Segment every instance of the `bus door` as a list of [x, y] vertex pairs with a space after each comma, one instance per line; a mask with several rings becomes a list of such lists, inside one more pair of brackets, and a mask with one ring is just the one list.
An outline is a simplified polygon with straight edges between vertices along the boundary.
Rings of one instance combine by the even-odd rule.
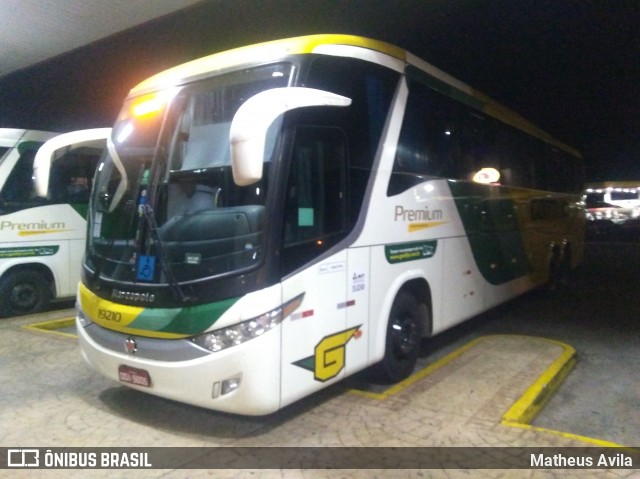
[[282, 401], [286, 403], [303, 396], [343, 377], [346, 370], [346, 351], [358, 334], [359, 328], [347, 326], [347, 314], [351, 299], [348, 293], [348, 249], [338, 249], [338, 244], [348, 233], [348, 205], [346, 187], [346, 140], [341, 130], [335, 128], [306, 126], [297, 128], [284, 201], [281, 263], [283, 304], [299, 295], [304, 294], [301, 306], [284, 321], [282, 329]]

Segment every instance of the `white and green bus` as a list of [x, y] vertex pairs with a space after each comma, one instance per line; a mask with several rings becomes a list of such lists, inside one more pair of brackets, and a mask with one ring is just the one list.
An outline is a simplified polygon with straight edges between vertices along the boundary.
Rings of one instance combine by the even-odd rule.
[[[51, 300], [70, 299], [74, 297], [80, 277], [81, 259], [84, 249], [86, 230], [86, 214], [94, 172], [110, 129], [88, 130], [61, 135], [43, 131], [0, 128], [0, 317], [5, 317], [39, 312], [45, 309]], [[94, 139], [96, 135], [101, 136], [100, 140]]]
[[108, 142], [108, 154], [98, 167], [89, 212], [87, 245], [78, 297], [78, 331], [83, 358], [103, 375], [141, 391], [220, 411], [252, 415], [268, 414], [371, 365], [384, 381], [398, 381], [413, 373], [422, 337], [431, 336], [575, 268], [583, 258], [584, 210], [581, 200], [581, 159], [578, 153], [493, 101], [402, 49], [378, 41], [347, 35], [314, 35], [259, 44], [212, 55], [169, 70], [144, 81], [129, 93]]

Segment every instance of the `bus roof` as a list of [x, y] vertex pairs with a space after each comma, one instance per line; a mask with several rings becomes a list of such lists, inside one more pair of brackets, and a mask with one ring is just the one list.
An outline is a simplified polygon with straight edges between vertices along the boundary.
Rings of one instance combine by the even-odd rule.
[[161, 72], [143, 81], [131, 90], [130, 95], [135, 96], [146, 92], [160, 89], [179, 84], [236, 66], [261, 63], [270, 58], [277, 59], [287, 55], [316, 53], [331, 51], [324, 47], [335, 45], [358, 47], [387, 55], [397, 60], [406, 67], [410, 65], [430, 78], [429, 82], [433, 88], [444, 94], [468, 104], [490, 116], [501, 120], [577, 157], [582, 157], [577, 150], [559, 141], [518, 114], [491, 99], [491, 98], [403, 49], [384, 42], [359, 36], [339, 34], [316, 34], [266, 42], [237, 48], [203, 57]]
[[57, 133], [45, 131], [8, 128], [0, 128], [0, 146], [5, 147], [13, 147], [21, 141], [39, 141], [43, 142], [56, 135]]
[[387, 43], [358, 36], [335, 34], [318, 34], [271, 41], [263, 43], [241, 47], [203, 57], [169, 69], [153, 76], [139, 84], [130, 91], [134, 95], [149, 90], [153, 90], [180, 83], [186, 80], [203, 75], [236, 66], [258, 62], [263, 62], [267, 59], [272, 58], [277, 59], [287, 55], [312, 53], [322, 46], [331, 45], [344, 45], [362, 47], [387, 54], [401, 60], [405, 60], [405, 51]]

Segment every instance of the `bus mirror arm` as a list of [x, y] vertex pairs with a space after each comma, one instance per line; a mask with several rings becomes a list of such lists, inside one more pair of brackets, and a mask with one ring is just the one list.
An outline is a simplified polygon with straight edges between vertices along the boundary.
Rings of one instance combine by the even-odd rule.
[[49, 183], [51, 167], [56, 160], [56, 154], [62, 150], [67, 151], [82, 146], [102, 147], [107, 138], [110, 136], [111, 128], [98, 128], [94, 129], [80, 130], [67, 133], [61, 134], [50, 139], [41, 146], [36, 154], [33, 165], [34, 169], [34, 184], [37, 197], [47, 198], [49, 194]]
[[242, 104], [236, 113], [231, 123], [230, 134], [231, 163], [234, 182], [239, 186], [245, 186], [253, 184], [261, 179], [264, 159], [264, 151], [268, 127], [280, 116], [290, 110], [301, 108], [317, 106], [334, 106], [341, 107], [350, 106], [352, 99], [322, 90], [302, 87], [288, 87], [286, 88], [276, 88], [263, 91], [250, 98]]

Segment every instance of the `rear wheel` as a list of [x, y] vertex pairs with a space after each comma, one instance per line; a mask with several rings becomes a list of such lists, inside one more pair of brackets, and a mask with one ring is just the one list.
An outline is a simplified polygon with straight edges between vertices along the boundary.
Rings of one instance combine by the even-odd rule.
[[422, 334], [421, 305], [414, 296], [406, 291], [400, 291], [394, 300], [389, 317], [386, 335], [385, 354], [381, 362], [374, 366], [373, 372], [376, 380], [387, 383], [399, 382], [409, 376], [414, 370], [418, 356]]
[[568, 254], [561, 254], [560, 252], [556, 252], [549, 261], [549, 277], [547, 285], [547, 291], [552, 294], [556, 294], [563, 290], [568, 285], [571, 271], [570, 258]]
[[49, 304], [51, 294], [49, 282], [43, 275], [35, 271], [29, 270], [20, 270], [8, 273], [0, 281], [0, 317], [7, 317], [35, 313], [41, 311]]

